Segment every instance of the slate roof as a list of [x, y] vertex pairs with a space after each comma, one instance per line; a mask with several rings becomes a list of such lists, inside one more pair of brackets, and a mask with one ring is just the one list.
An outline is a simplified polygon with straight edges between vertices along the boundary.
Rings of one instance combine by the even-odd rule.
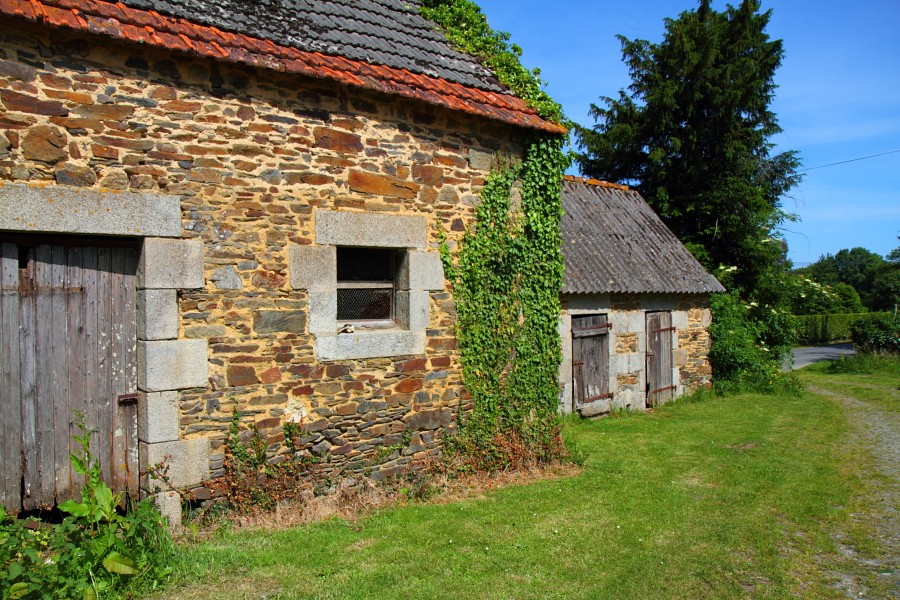
[[418, 14], [416, 7], [419, 3], [406, 0], [346, 0], [342, 1], [284, 0], [203, 0], [120, 0], [124, 5], [184, 19], [235, 33], [243, 33], [282, 45], [406, 70], [489, 91], [504, 92], [502, 86], [473, 57], [457, 52], [435, 28], [433, 24]]
[[127, 0], [118, 3], [105, 0], [0, 0], [0, 15], [20, 17], [55, 27], [72, 29], [224, 61], [233, 62], [324, 79], [409, 98], [527, 128], [562, 134], [566, 128], [542, 119], [520, 99], [511, 95], [472, 57], [456, 52], [436, 28], [417, 13], [417, 0], [348, 0], [332, 1], [286, 0]]
[[562, 189], [563, 216], [561, 226], [565, 267], [563, 293], [708, 293], [725, 291], [721, 285], [688, 251], [637, 192], [616, 184], [566, 176]]

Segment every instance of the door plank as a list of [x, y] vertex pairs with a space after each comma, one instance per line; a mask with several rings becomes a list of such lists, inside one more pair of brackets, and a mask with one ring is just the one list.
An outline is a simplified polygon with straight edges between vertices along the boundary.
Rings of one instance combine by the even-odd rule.
[[54, 470], [56, 502], [61, 502], [72, 497], [69, 454], [71, 451], [69, 433], [69, 385], [67, 348], [68, 344], [67, 307], [67, 274], [68, 248], [54, 245], [52, 255], [51, 286], [50, 306], [52, 327], [51, 344], [47, 363], [52, 372], [50, 378], [54, 393], [52, 421], [54, 442]]
[[[123, 271], [123, 287], [122, 338], [120, 362], [123, 370], [125, 394], [137, 390], [137, 343], [136, 320], [136, 301], [138, 250], [131, 248], [124, 252]], [[131, 497], [136, 499], [139, 495], [139, 472], [138, 405], [134, 404], [125, 421], [126, 442], [127, 490]]]
[[34, 288], [35, 392], [34, 396], [35, 410], [35, 441], [37, 462], [34, 466], [37, 470], [38, 489], [33, 499], [40, 507], [52, 507], [55, 502], [55, 473], [56, 467], [54, 421], [55, 407], [57, 400], [57, 390], [53, 384], [54, 366], [51, 361], [51, 350], [53, 345], [52, 298], [52, 261], [53, 247], [46, 245], [38, 245], [33, 250], [31, 264], [34, 277]]
[[40, 475], [37, 442], [35, 347], [35, 297], [33, 289], [34, 269], [34, 249], [29, 249], [26, 269], [20, 270], [20, 333], [19, 338], [21, 401], [22, 408], [21, 429], [23, 464], [23, 490], [22, 505], [25, 511], [40, 507]]
[[114, 415], [115, 404], [110, 387], [111, 371], [113, 367], [111, 335], [110, 331], [112, 298], [111, 277], [111, 248], [97, 248], [97, 267], [96, 272], [97, 284], [93, 295], [97, 308], [96, 342], [97, 362], [95, 393], [93, 399], [95, 405], [97, 417], [94, 425], [97, 430], [97, 451], [95, 455], [99, 461], [103, 480], [111, 484], [114, 480], [112, 464], [113, 455]]
[[22, 453], [20, 429], [21, 417], [21, 406], [19, 330], [20, 313], [18, 283], [18, 246], [3, 242], [0, 246], [0, 357], [0, 423], [0, 466], [0, 504], [10, 512], [18, 512], [21, 502]]
[[[76, 415], [81, 414], [87, 416], [88, 409], [87, 394], [88, 381], [87, 366], [87, 352], [82, 340], [87, 301], [84, 290], [84, 248], [70, 248], [68, 252], [66, 276], [69, 292], [66, 297], [67, 325], [67, 352], [68, 405], [69, 409], [67, 433], [70, 438], [81, 433], [76, 426]], [[83, 477], [70, 467], [69, 475], [73, 493], [83, 485]]]
[[82, 274], [84, 291], [82, 309], [83, 320], [82, 324], [81, 343], [85, 357], [84, 378], [84, 393], [83, 406], [87, 428], [92, 431], [90, 447], [93, 455], [98, 457], [102, 456], [102, 446], [98, 439], [98, 427], [99, 421], [97, 396], [101, 392], [98, 383], [99, 376], [98, 367], [98, 347], [97, 334], [98, 328], [97, 285], [98, 249], [94, 247], [84, 247], [83, 252], [83, 265]]

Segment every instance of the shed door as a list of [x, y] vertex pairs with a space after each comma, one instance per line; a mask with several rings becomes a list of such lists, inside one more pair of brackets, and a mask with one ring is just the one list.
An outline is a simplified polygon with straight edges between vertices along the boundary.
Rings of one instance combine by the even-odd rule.
[[608, 410], [608, 404], [600, 409], [599, 402], [613, 396], [609, 391], [609, 324], [606, 314], [572, 318], [573, 367], [573, 409], [585, 415], [597, 414]]
[[672, 377], [673, 362], [672, 353], [672, 337], [674, 329], [671, 325], [671, 312], [647, 312], [646, 317], [646, 333], [647, 337], [646, 354], [647, 408], [654, 407], [672, 398], [675, 388]]
[[136, 494], [138, 481], [137, 442], [137, 407], [134, 399], [118, 397], [136, 392], [135, 277], [138, 251], [133, 247], [69, 245], [55, 239], [49, 243], [21, 238], [13, 242], [0, 240], [0, 440], [0, 501], [10, 512], [46, 507], [78, 495], [82, 480], [70, 467], [69, 454], [77, 450], [70, 436], [80, 433], [74, 424], [77, 411], [83, 413], [88, 427], [96, 430], [91, 439], [92, 452], [101, 464], [103, 479], [115, 490]]

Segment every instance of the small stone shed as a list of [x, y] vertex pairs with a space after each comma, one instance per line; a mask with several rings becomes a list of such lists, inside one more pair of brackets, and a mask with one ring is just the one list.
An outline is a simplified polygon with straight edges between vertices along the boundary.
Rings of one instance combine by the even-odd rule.
[[[68, 465], [75, 410], [87, 416], [104, 476], [118, 489], [136, 492], [145, 467], [167, 459], [172, 483], [204, 498], [203, 482], [222, 473], [225, 435], [234, 412], [266, 437], [272, 454], [282, 450], [284, 423], [297, 423], [303, 446], [324, 459], [324, 468], [384, 477], [400, 472], [413, 460], [439, 451], [441, 432], [453, 425], [463, 392], [454, 327], [454, 306], [444, 279], [437, 246], [442, 235], [453, 246], [473, 219], [478, 194], [493, 164], [520, 158], [528, 136], [565, 134], [510, 94], [476, 59], [456, 52], [411, 0], [364, 0], [317, 2], [222, 0], [3, 0], [0, 4], [0, 460], [0, 502], [11, 511], [44, 507], [76, 495], [81, 481]], [[156, 499], [174, 521], [180, 517], [177, 496], [163, 493]]]
[[708, 361], [710, 312], [709, 294], [725, 291], [676, 238], [637, 192], [612, 183], [566, 177], [562, 189], [563, 218], [561, 226], [565, 266], [560, 326], [564, 356], [560, 372], [561, 412], [595, 416], [617, 409], [643, 410], [710, 383], [711, 369]]

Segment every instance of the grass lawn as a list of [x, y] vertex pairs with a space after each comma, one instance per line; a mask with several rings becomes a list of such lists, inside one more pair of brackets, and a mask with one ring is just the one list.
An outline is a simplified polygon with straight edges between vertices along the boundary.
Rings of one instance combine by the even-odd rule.
[[[220, 534], [210, 541], [183, 546], [174, 581], [158, 598], [719, 598], [842, 597], [832, 586], [834, 573], [847, 568], [833, 538], [838, 531], [864, 554], [880, 551], [865, 523], [851, 523], [850, 514], [867, 511], [871, 483], [862, 476], [870, 463], [860, 444], [847, 443], [849, 427], [838, 401], [808, 393], [799, 398], [746, 395], [678, 402], [650, 414], [571, 423], [567, 431], [587, 458], [581, 475], [493, 491], [474, 499], [445, 504], [422, 504], [378, 511], [351, 522], [336, 520], [276, 532], [242, 531]], [[867, 584], [877, 598], [879, 583], [874, 576]]]
[[900, 412], [900, 360], [883, 357], [866, 357], [861, 360], [852, 360], [828, 361], [813, 364], [799, 371], [802, 381], [821, 387], [826, 387], [831, 391], [843, 393], [870, 404], [879, 409], [890, 412]]

